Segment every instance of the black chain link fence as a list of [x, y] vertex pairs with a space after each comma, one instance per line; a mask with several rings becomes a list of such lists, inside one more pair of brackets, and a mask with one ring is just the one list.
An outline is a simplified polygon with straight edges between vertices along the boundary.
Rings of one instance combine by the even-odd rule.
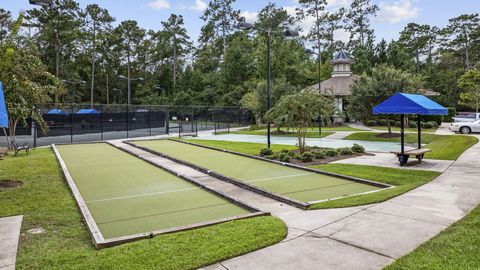
[[[26, 143], [33, 147], [44, 146], [52, 144], [89, 142], [173, 134], [180, 136], [195, 136], [201, 131], [229, 131], [230, 128], [248, 125], [250, 121], [249, 111], [236, 107], [174, 106], [144, 105], [94, 105], [96, 106], [74, 104], [61, 106], [45, 105], [40, 107], [45, 121], [48, 127], [46, 132], [42, 131], [36, 122], [28, 120], [26, 124], [20, 124], [16, 131], [16, 141], [21, 144]], [[7, 144], [2, 131], [0, 138], [0, 144]]]

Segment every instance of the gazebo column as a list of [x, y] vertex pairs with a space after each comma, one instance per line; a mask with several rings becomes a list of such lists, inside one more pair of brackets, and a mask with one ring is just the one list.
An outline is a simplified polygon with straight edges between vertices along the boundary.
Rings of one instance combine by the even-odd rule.
[[419, 113], [417, 116], [417, 122], [418, 138], [418, 149], [422, 149], [421, 136], [421, 117]]

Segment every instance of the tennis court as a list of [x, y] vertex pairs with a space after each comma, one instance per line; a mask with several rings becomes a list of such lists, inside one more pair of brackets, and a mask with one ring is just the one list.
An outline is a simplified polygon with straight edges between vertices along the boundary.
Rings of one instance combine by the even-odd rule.
[[152, 140], [150, 141], [135, 141], [134, 144], [194, 165], [214, 172], [233, 179], [287, 198], [306, 203], [309, 203], [379, 190], [383, 187], [349, 180], [343, 178], [332, 176], [286, 166], [239, 155], [169, 140]]
[[56, 146], [66, 166], [68, 171], [101, 233], [106, 240], [110, 239], [164, 230], [201, 223], [217, 221], [223, 219], [252, 214], [249, 208], [233, 203], [225, 198], [208, 191], [197, 185], [174, 175], [105, 143], [70, 145]]

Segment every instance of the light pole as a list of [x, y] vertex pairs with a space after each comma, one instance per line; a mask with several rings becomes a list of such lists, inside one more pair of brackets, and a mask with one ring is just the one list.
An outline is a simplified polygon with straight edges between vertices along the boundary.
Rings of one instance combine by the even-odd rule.
[[[85, 85], [86, 83], [86, 81], [82, 80], [68, 80], [62, 79], [61, 82], [65, 84], [80, 85]], [[76, 88], [72, 89], [71, 100], [72, 104], [76, 103], [75, 102], [75, 98], [76, 94], [75, 89]], [[93, 107], [93, 103], [91, 106]]]
[[[271, 76], [271, 33], [277, 33], [279, 32], [274, 32], [270, 29], [261, 29], [250, 23], [244, 22], [240, 22], [237, 27], [242, 30], [255, 30], [267, 34], [267, 111], [270, 110], [270, 106]], [[271, 124], [269, 120], [267, 123], [267, 148], [271, 148]], [[287, 37], [293, 37], [298, 36], [298, 32], [299, 31], [288, 29], [281, 34]]]
[[[116, 88], [113, 88], [112, 91], [117, 92], [118, 92], [120, 97], [120, 101], [119, 104], [121, 104], [123, 100], [123, 98], [122, 91]], [[117, 102], [118, 100], [118, 93], [117, 95]]]
[[127, 80], [128, 88], [128, 99], [127, 104], [130, 105], [131, 105], [131, 97], [132, 93], [131, 92], [131, 81], [141, 81], [145, 80], [141, 77], [136, 78], [132, 78], [121, 75], [119, 75], [118, 78], [121, 79]]
[[[308, 54], [313, 55], [317, 55], [318, 65], [318, 89], [320, 97], [322, 95], [321, 82], [321, 51], [319, 46], [319, 51], [318, 53], [311, 49], [307, 49], [304, 51]], [[320, 103], [319, 110], [319, 120], [318, 118], [319, 124], [319, 133], [321, 136], [322, 132], [322, 116], [321, 105]]]

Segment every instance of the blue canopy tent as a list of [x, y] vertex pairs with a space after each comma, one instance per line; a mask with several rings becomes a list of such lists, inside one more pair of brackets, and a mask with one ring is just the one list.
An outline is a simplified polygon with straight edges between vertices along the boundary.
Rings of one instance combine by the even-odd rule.
[[401, 153], [399, 156], [399, 161], [402, 166], [407, 163], [409, 155], [405, 154], [404, 138], [405, 118], [404, 119], [405, 114], [412, 114], [417, 115], [418, 145], [418, 149], [421, 149], [421, 115], [447, 115], [449, 110], [434, 101], [422, 95], [401, 93], [396, 93], [372, 109], [373, 115], [384, 114], [392, 114], [401, 116]]
[[99, 112], [95, 109], [82, 109], [78, 111], [74, 114], [81, 114], [86, 115], [91, 114], [89, 115], [94, 114], [100, 114], [100, 112]]
[[45, 114], [49, 115], [68, 115], [68, 113], [61, 109], [52, 109]]
[[0, 128], [8, 128], [8, 114], [5, 99], [4, 97], [3, 86], [2, 82], [0, 82]]

